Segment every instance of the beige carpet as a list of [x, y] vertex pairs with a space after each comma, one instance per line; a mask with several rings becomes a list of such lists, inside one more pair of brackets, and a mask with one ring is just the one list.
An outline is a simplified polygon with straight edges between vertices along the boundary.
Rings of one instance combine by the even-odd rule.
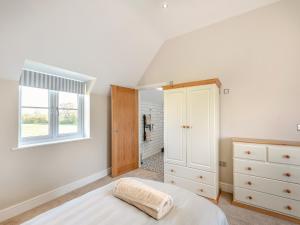
[[[248, 210], [234, 206], [230, 204], [232, 196], [225, 193], [221, 195], [219, 205], [225, 213], [228, 219], [230, 225], [295, 225], [292, 223], [258, 213]], [[68, 201], [84, 194], [90, 191], [105, 185], [109, 183], [115, 179], [108, 176], [84, 187], [76, 190], [59, 198], [49, 202], [29, 211], [24, 213], [9, 220], [0, 224], [1, 225], [17, 225], [22, 223], [42, 213], [58, 206]], [[124, 175], [125, 176], [131, 176], [160, 181], [164, 180], [162, 174], [160, 174], [142, 169], [138, 169]]]

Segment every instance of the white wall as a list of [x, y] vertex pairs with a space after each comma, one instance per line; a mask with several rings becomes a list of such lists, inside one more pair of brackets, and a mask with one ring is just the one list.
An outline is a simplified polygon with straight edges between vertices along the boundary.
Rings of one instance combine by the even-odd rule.
[[221, 141], [220, 156], [221, 160], [227, 162], [227, 167], [221, 168], [220, 175], [223, 182], [232, 183], [232, 156], [231, 137], [244, 137], [291, 140], [300, 141], [300, 132], [296, 132], [296, 124], [300, 122], [300, 107], [299, 103], [300, 91], [300, 66], [299, 62], [300, 56], [300, 0], [285, 0], [274, 4], [193, 32], [177, 37], [166, 42], [151, 63], [140, 82], [140, 85], [152, 84], [172, 80], [176, 82], [182, 82], [205, 79], [215, 77], [219, 77], [223, 84], [223, 88], [230, 88], [230, 95], [221, 95]]
[[[156, 91], [140, 91], [140, 101], [139, 105], [140, 109], [139, 137], [140, 143], [140, 153], [142, 153], [142, 159], [149, 157], [161, 151], [161, 149], [163, 146], [163, 108], [163, 97], [162, 92]], [[151, 141], [143, 141], [143, 114], [151, 114], [152, 118], [152, 123], [154, 124], [152, 133], [151, 134]]]
[[88, 176], [106, 169], [110, 167], [110, 102], [108, 97], [95, 94], [91, 95], [91, 135], [92, 139], [88, 140], [66, 143], [13, 151], [12, 148], [17, 147], [18, 141], [18, 82], [4, 80], [0, 80], [0, 159], [0, 210], [8, 207], [54, 189], [70, 183], [84, 177]]
[[47, 0], [43, 1], [28, 0], [24, 1], [0, 1], [0, 79], [18, 80], [24, 63], [26, 59], [96, 77], [96, 81], [93, 92], [100, 94], [108, 94], [112, 83], [127, 86], [135, 86], [138, 82], [146, 68], [163, 42], [163, 38], [153, 26], [149, 24], [144, 12], [148, 10], [141, 4], [131, 0], [116, 0], [112, 1], [102, 0], [78, 0]]
[[93, 91], [97, 93], [105, 94], [109, 93], [110, 84], [118, 84], [124, 86], [135, 86], [138, 82], [151, 60], [163, 43], [168, 37], [177, 35], [224, 19], [278, 0], [200, 0], [170, 1], [170, 7], [163, 9], [161, 5], [163, 0], [88, 0], [45, 0], [41, 1], [35, 0], [18, 1], [14, 0], [0, 0], [0, 79], [18, 80], [25, 60], [27, 59], [80, 73], [89, 75], [97, 78]]

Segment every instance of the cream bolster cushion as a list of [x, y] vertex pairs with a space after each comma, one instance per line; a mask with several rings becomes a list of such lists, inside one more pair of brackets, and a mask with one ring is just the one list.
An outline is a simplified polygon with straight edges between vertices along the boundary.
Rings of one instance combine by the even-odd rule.
[[173, 200], [171, 196], [146, 185], [143, 183], [138, 181], [131, 178], [120, 178], [116, 183], [113, 190], [113, 195], [118, 198], [136, 207], [149, 215], [154, 218], [158, 220], [167, 214], [173, 207]]

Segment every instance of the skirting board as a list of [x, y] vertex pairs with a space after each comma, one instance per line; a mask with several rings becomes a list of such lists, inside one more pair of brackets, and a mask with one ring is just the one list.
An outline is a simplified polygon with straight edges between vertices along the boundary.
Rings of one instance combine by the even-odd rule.
[[219, 182], [219, 184], [221, 191], [229, 193], [233, 193], [233, 185], [231, 184], [226, 183], [222, 182]]
[[249, 205], [241, 203], [242, 202], [232, 201], [232, 205], [233, 205], [250, 210], [251, 210], [267, 215], [271, 216], [284, 220], [290, 221], [296, 224], [300, 224], [300, 219], [282, 214], [265, 209]]
[[0, 210], [0, 222], [4, 221], [12, 217], [16, 216], [34, 208], [45, 203], [64, 195], [72, 191], [82, 187], [108, 175], [111, 173], [111, 168], [107, 169], [99, 172], [71, 183], [55, 189], [46, 193], [40, 195], [33, 198], [20, 203], [5, 209]]
[[156, 149], [155, 151], [148, 153], [144, 153], [143, 156], [143, 160], [147, 159], [147, 158], [159, 153], [160, 151], [161, 153], [161, 148]]

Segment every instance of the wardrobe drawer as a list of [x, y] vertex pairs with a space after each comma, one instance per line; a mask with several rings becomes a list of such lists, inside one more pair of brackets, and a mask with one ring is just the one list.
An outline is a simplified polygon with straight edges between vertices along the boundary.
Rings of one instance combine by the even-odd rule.
[[262, 161], [266, 161], [267, 149], [265, 145], [246, 144], [244, 143], [234, 143], [234, 157], [239, 158], [257, 160]]
[[165, 174], [164, 178], [164, 182], [167, 183], [173, 184], [175, 185], [191, 191], [199, 195], [207, 197], [212, 199], [216, 199], [218, 195], [218, 193], [217, 188], [209, 185], [203, 184], [189, 180], [182, 178]]
[[234, 186], [253, 190], [271, 194], [279, 196], [296, 200], [300, 200], [300, 185], [274, 180], [252, 176], [236, 173], [234, 175]]
[[261, 207], [267, 209], [299, 218], [300, 212], [300, 202], [298, 201], [293, 200], [275, 196], [272, 195], [259, 192], [235, 187], [234, 190], [234, 200], [240, 202], [241, 202], [255, 206]]
[[190, 168], [173, 165], [169, 164], [165, 164], [165, 168], [164, 169], [165, 173], [171, 175], [180, 177], [192, 180], [196, 182], [198, 182], [214, 186], [216, 183], [216, 174], [214, 173]]
[[269, 146], [269, 160], [270, 162], [287, 164], [294, 165], [300, 165], [300, 148], [298, 147], [294, 147], [276, 146]]
[[255, 161], [238, 159], [234, 159], [234, 172], [239, 173], [268, 178], [289, 182], [300, 184], [300, 167], [288, 165], [284, 165], [267, 163]]

